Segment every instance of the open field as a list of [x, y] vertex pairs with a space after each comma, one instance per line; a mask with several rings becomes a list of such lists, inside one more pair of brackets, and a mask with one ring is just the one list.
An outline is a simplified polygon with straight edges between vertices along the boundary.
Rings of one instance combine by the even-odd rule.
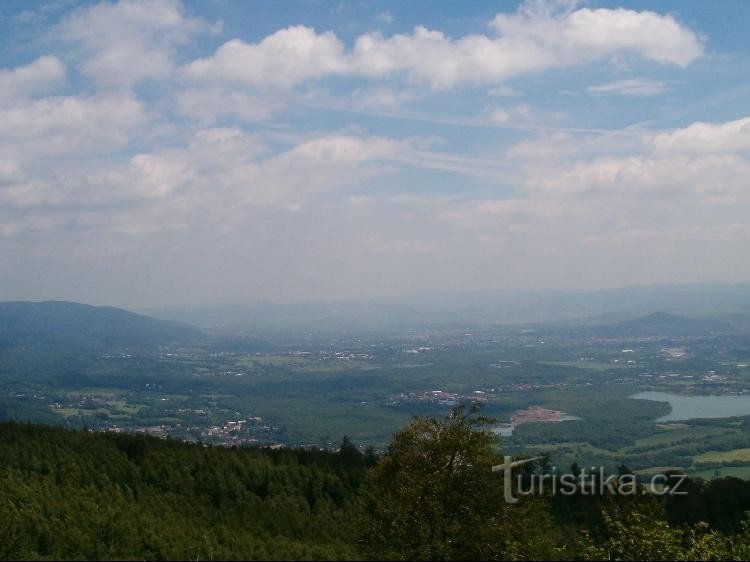
[[713, 451], [701, 454], [694, 457], [694, 461], [697, 463], [719, 462], [746, 461], [750, 462], [750, 448], [743, 448], [727, 451]]

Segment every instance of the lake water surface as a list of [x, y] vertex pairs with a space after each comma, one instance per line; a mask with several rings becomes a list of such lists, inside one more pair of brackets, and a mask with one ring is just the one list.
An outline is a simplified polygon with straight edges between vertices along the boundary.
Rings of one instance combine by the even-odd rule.
[[720, 418], [750, 415], [750, 395], [714, 395], [686, 396], [654, 391], [645, 391], [630, 396], [630, 398], [650, 400], [669, 403], [672, 410], [668, 415], [660, 417], [655, 421], [681, 421], [699, 418]]

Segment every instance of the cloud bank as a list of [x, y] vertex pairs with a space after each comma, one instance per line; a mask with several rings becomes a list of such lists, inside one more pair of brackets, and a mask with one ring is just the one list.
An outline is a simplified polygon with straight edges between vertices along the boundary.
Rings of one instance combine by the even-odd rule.
[[[559, 72], [598, 69], [598, 79], [579, 89], [584, 98], [660, 98], [677, 82], [638, 75], [664, 67], [677, 74], [706, 55], [706, 39], [671, 15], [623, 8], [592, 8], [557, 2], [524, 2], [513, 12], [495, 14], [476, 33], [456, 34], [419, 25], [400, 33], [365, 32], [346, 42], [337, 33], [302, 24], [283, 27], [263, 37], [224, 37], [220, 23], [175, 0], [120, 0], [75, 8], [48, 30], [55, 47], [0, 71], [0, 280], [11, 298], [79, 298], [90, 289], [98, 300], [137, 305], [187, 301], [325, 298], [448, 289], [545, 287], [553, 280], [561, 286], [599, 286], [700, 277], [695, 260], [730, 279], [750, 275], [746, 265], [733, 265], [750, 236], [745, 217], [750, 209], [750, 116], [694, 121], [667, 128], [582, 126], [546, 98], [533, 98], [533, 88], [557, 91], [543, 80]], [[398, 17], [389, 13], [372, 20], [395, 26]], [[370, 110], [375, 106], [392, 108], [392, 116]], [[349, 111], [333, 124], [330, 111]], [[92, 280], [88, 287], [79, 283], [83, 271]], [[482, 142], [468, 142], [483, 127]], [[428, 103], [433, 114], [418, 113]], [[453, 115], [460, 100], [463, 114]]]

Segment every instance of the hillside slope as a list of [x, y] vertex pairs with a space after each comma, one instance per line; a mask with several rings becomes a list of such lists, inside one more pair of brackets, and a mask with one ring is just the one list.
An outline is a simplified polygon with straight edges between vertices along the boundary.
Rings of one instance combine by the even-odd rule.
[[54, 344], [65, 344], [102, 347], [154, 346], [173, 342], [191, 340], [200, 336], [201, 332], [192, 327], [174, 322], [159, 320], [112, 307], [99, 307], [71, 302], [55, 301], [35, 302], [18, 301], [14, 302], [0, 302], [0, 349], [19, 346]]
[[711, 318], [690, 318], [662, 312], [656, 312], [646, 316], [613, 324], [598, 327], [597, 332], [601, 335], [628, 337], [673, 336], [680, 337], [708, 335], [714, 333], [730, 333], [734, 331], [734, 326], [727, 322]]

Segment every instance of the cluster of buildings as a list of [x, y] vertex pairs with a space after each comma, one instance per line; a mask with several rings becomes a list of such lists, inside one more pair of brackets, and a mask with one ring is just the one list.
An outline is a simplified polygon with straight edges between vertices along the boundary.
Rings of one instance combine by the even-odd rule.
[[401, 393], [392, 397], [389, 404], [394, 405], [402, 402], [409, 403], [415, 403], [419, 402], [426, 403], [432, 403], [449, 406], [454, 406], [462, 402], [469, 401], [486, 401], [487, 397], [485, 391], [477, 390], [469, 394], [464, 394], [439, 390], [433, 390], [420, 393]]
[[564, 412], [558, 410], [548, 409], [538, 406], [532, 406], [526, 409], [515, 411], [511, 417], [511, 423], [516, 426], [527, 423], [546, 422], [559, 422], [563, 420]]
[[483, 390], [475, 390], [467, 394], [437, 390], [421, 392], [400, 393], [390, 397], [389, 404], [393, 406], [402, 403], [432, 403], [447, 406], [455, 406], [462, 402], [469, 402], [478, 401], [485, 402], [494, 398], [496, 394], [507, 392], [529, 392], [554, 389], [561, 389], [569, 387], [592, 386], [591, 382], [578, 383], [571, 385], [565, 382], [547, 382], [545, 383], [513, 383]]

